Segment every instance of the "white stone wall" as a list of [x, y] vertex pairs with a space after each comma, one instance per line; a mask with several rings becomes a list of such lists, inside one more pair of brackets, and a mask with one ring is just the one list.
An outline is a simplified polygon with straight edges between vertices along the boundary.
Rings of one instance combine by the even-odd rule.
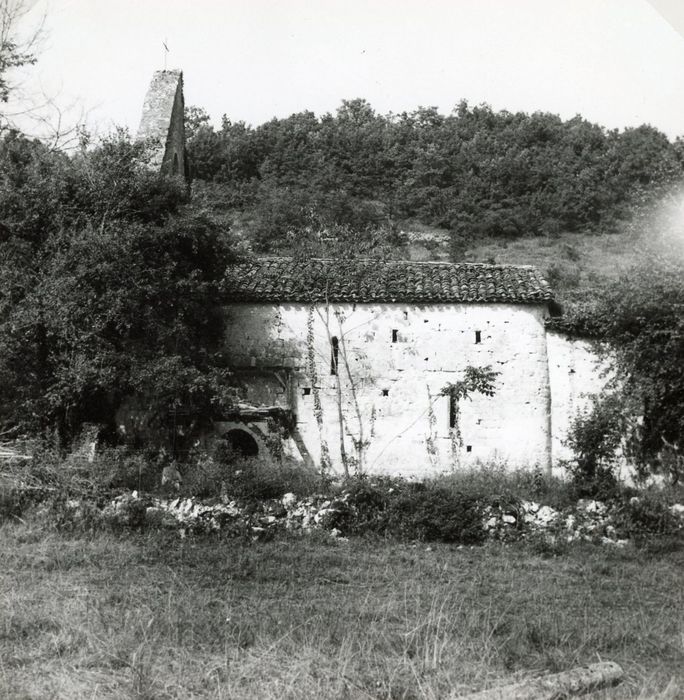
[[552, 424], [552, 466], [562, 474], [562, 461], [572, 459], [572, 452], [565, 443], [570, 425], [575, 416], [587, 408], [590, 403], [589, 395], [600, 392], [607, 380], [605, 375], [606, 363], [600, 359], [593, 344], [586, 340], [571, 338], [561, 333], [551, 331], [547, 332], [547, 346], [551, 394]]
[[[234, 366], [261, 368], [284, 366], [292, 367], [292, 385], [269, 392], [268, 401], [284, 406], [295, 403], [299, 432], [312, 458], [319, 464], [322, 440], [328, 446], [336, 471], [341, 470], [337, 390], [340, 383], [348, 453], [355, 455], [353, 440], [359, 437], [358, 404], [366, 445], [363, 456], [366, 471], [419, 476], [481, 461], [501, 458], [511, 467], [551, 468], [550, 393], [543, 305], [469, 304], [414, 306], [403, 304], [334, 304], [327, 310], [321, 305], [313, 315], [313, 354], [317, 379], [314, 383], [309, 365], [309, 307], [305, 305], [233, 304], [228, 307], [227, 347]], [[449, 398], [437, 396], [444, 385], [458, 381], [467, 365], [490, 366], [500, 373], [494, 397], [475, 396], [462, 402], [460, 424], [464, 447], [458, 450], [449, 425]], [[329, 335], [346, 339], [340, 345], [339, 376], [330, 375], [331, 357]], [[320, 397], [322, 424], [319, 429], [315, 408], [315, 393]], [[353, 381], [348, 380], [342, 360], [345, 347]], [[256, 388], [249, 399], [259, 401]], [[358, 399], [353, 399], [352, 384]]]

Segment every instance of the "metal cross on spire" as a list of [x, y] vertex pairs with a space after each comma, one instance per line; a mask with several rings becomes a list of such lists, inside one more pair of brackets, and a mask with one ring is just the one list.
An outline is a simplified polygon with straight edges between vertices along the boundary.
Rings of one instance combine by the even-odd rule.
[[162, 43], [164, 50], [164, 71], [168, 70], [167, 69], [167, 58], [169, 51], [169, 49], [167, 43], [168, 40], [165, 38]]

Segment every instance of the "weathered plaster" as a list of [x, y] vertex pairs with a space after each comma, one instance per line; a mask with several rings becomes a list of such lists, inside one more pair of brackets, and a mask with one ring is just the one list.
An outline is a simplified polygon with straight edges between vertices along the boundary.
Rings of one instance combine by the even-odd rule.
[[607, 380], [606, 375], [607, 363], [598, 356], [594, 345], [591, 341], [569, 337], [564, 334], [548, 330], [547, 337], [551, 399], [552, 447], [552, 461], [555, 469], [561, 470], [563, 460], [572, 459], [572, 452], [566, 443], [567, 434], [573, 419], [590, 405], [590, 395], [600, 393]]
[[[551, 468], [549, 365], [546, 358], [545, 305], [503, 304], [445, 304], [422, 306], [406, 304], [334, 304], [316, 307], [313, 313], [313, 346], [318, 384], [313, 386], [308, 359], [307, 337], [310, 308], [303, 304], [246, 304], [229, 304], [226, 346], [235, 367], [263, 368], [270, 373], [275, 366], [291, 370], [291, 390], [269, 397], [276, 405], [291, 406], [296, 414], [298, 432], [315, 463], [320, 463], [322, 435], [328, 446], [335, 469], [340, 470], [337, 393], [340, 382], [348, 454], [354, 454], [353, 442], [359, 434], [356, 402], [361, 415], [365, 441], [364, 460], [367, 471], [422, 475], [432, 471], [494, 459], [505, 460], [510, 467]], [[444, 385], [458, 381], [466, 365], [489, 366], [500, 373], [494, 398], [477, 395], [461, 403], [460, 422], [463, 446], [454, 456], [455, 442], [449, 424], [449, 399], [438, 395]], [[329, 336], [343, 337], [353, 380], [349, 381], [340, 356], [338, 375], [332, 375]], [[316, 392], [323, 408], [320, 432], [314, 408]], [[352, 381], [358, 397], [355, 403], [352, 392]], [[480, 342], [476, 343], [476, 331], [480, 331]]]

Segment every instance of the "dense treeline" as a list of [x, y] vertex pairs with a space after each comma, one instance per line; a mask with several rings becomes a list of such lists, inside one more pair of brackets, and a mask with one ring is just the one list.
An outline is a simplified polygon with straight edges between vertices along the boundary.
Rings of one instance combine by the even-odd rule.
[[188, 112], [189, 153], [193, 177], [209, 183], [213, 199], [234, 213], [261, 251], [276, 249], [284, 244], [288, 235], [305, 228], [313, 216], [317, 222], [347, 224], [359, 230], [382, 227], [390, 230], [410, 219], [451, 231], [456, 252], [463, 237], [500, 236], [504, 237], [607, 230], [629, 215], [630, 207], [660, 188], [680, 179], [684, 170], [684, 141], [669, 142], [665, 135], [650, 126], [610, 131], [578, 117], [564, 121], [554, 114], [496, 112], [486, 106], [470, 107], [463, 101], [448, 117], [433, 108], [421, 108], [409, 114], [381, 116], [365, 100], [344, 101], [334, 116], [303, 112], [253, 128], [224, 118], [221, 128], [215, 131], [204, 112], [193, 107]]

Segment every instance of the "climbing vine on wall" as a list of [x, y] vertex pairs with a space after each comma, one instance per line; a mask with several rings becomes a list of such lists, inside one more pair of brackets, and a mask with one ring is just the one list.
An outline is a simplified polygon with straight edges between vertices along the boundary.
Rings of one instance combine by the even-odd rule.
[[353, 464], [354, 473], [358, 476], [364, 473], [364, 454], [371, 442], [364, 437], [364, 424], [357, 392], [356, 381], [353, 375], [349, 360], [348, 350], [343, 325], [344, 315], [341, 313], [336, 313], [338, 321], [341, 342], [340, 347], [341, 351], [342, 363], [345, 369], [348, 380], [348, 384], [351, 395], [352, 403], [357, 420], [357, 436], [351, 436], [356, 451], [356, 455]]
[[268, 418], [267, 423], [267, 434], [263, 437], [267, 447], [272, 457], [278, 461], [282, 461], [283, 455], [283, 441], [288, 437], [286, 428], [280, 425], [272, 418]]
[[435, 398], [432, 397], [429, 385], [427, 386], [428, 400], [428, 407], [427, 411], [428, 421], [428, 434], [425, 439], [428, 456], [433, 467], [436, 466], [438, 459], [438, 452], [436, 442], [436, 417], [433, 409]]
[[463, 378], [455, 383], [447, 383], [441, 390], [439, 396], [447, 396], [450, 400], [450, 412], [451, 416], [449, 434], [453, 464], [455, 468], [459, 467], [461, 462], [460, 458], [463, 445], [463, 441], [460, 424], [460, 407], [459, 403], [462, 399], [469, 398], [472, 393], [479, 393], [490, 397], [494, 395], [496, 378], [500, 373], [491, 369], [491, 366], [479, 367], [469, 366], [465, 368]]
[[453, 426], [449, 428], [449, 436], [453, 467], [456, 468], [460, 467], [461, 463], [461, 452], [463, 445], [463, 440], [460, 425], [460, 407], [458, 401], [454, 401], [450, 408]]
[[331, 462], [329, 449], [324, 435], [323, 420], [323, 411], [320, 396], [320, 391], [316, 367], [316, 363], [314, 339], [314, 314], [315, 308], [313, 304], [309, 308], [307, 323], [307, 367], [312, 389], [314, 412], [319, 431], [321, 451], [320, 463], [322, 476], [328, 475], [331, 470]]

